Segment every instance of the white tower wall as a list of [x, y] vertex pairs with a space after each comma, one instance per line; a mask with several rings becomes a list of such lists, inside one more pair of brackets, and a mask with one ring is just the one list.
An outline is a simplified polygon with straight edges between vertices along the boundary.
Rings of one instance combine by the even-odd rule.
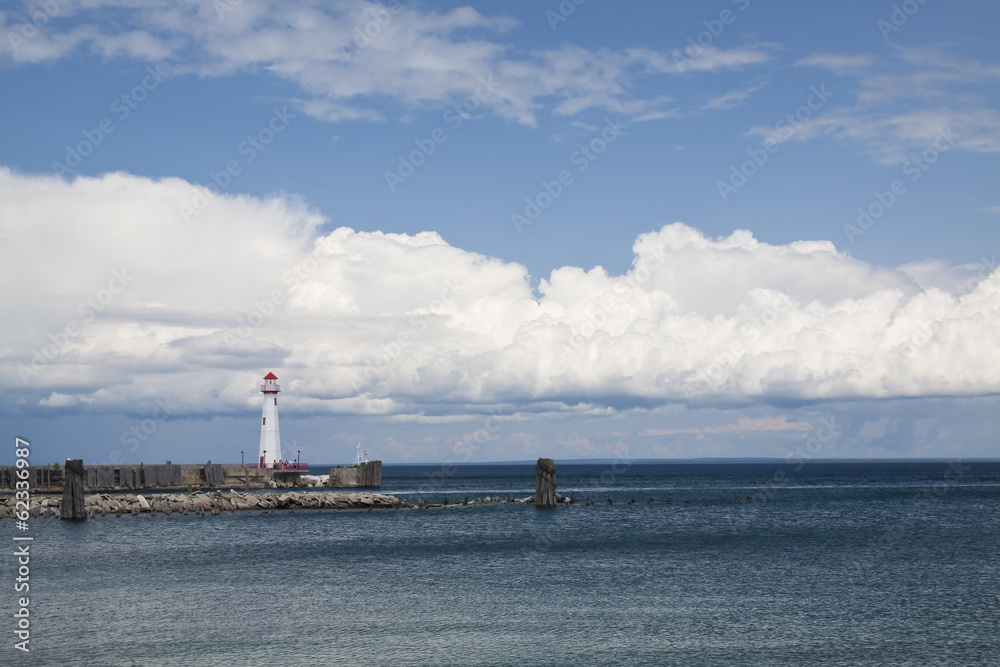
[[258, 456], [258, 462], [263, 460], [266, 467], [274, 467], [274, 462], [282, 460], [277, 402], [278, 387], [274, 380], [266, 379], [260, 388], [264, 395], [261, 427], [260, 446]]

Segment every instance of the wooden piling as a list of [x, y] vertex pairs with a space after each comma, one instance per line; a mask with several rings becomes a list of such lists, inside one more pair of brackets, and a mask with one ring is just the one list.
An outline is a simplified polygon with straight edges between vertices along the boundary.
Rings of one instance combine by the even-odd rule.
[[539, 458], [536, 465], [536, 475], [535, 506], [541, 508], [549, 508], [556, 507], [557, 503], [556, 494], [556, 482], [555, 478], [556, 466], [553, 460], [548, 458]]
[[65, 479], [60, 514], [62, 520], [87, 520], [87, 512], [84, 494], [84, 469], [82, 459], [65, 460]]
[[381, 483], [382, 463], [380, 460], [363, 463], [359, 466], [358, 477], [359, 482], [358, 486], [362, 488], [380, 488]]

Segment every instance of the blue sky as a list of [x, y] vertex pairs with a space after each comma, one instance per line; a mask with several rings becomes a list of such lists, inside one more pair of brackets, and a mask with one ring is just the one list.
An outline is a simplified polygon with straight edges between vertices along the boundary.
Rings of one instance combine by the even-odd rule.
[[[1000, 207], [998, 187], [1000, 51], [994, 38], [1000, 10], [994, 3], [757, 2], [512, 2], [501, 5], [434, 2], [60, 2], [7, 3], [0, 12], [0, 190], [0, 251], [6, 266], [2, 432], [30, 438], [48, 461], [81, 455], [88, 461], [230, 460], [257, 447], [258, 379], [271, 370], [282, 379], [282, 440], [311, 461], [348, 460], [358, 439], [386, 462], [608, 457], [784, 456], [808, 445], [814, 456], [995, 456], [997, 435]], [[166, 418], [152, 420], [158, 402], [171, 407]]]

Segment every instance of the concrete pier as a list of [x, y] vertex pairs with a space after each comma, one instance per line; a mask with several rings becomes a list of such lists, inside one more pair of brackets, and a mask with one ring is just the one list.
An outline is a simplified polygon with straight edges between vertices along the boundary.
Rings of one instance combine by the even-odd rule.
[[[273, 470], [266, 468], [251, 468], [237, 464], [215, 464], [210, 461], [204, 464], [177, 464], [167, 461], [163, 464], [111, 465], [83, 465], [80, 459], [75, 460], [81, 462], [81, 483], [85, 492], [106, 492], [142, 489], [183, 489], [189, 486], [215, 488], [239, 486], [245, 488], [269, 488], [278, 480], [292, 486], [301, 473], [289, 471], [275, 477]], [[32, 493], [62, 493], [67, 479], [67, 469], [57, 465], [37, 465], [28, 467], [28, 482]], [[0, 466], [0, 492], [16, 490], [17, 469], [13, 466]]]

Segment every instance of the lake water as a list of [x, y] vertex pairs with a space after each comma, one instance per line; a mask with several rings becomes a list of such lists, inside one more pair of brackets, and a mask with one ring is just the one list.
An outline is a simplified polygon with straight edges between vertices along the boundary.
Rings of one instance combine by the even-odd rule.
[[[77, 523], [37, 519], [31, 521], [31, 654], [13, 650], [13, 584], [0, 600], [9, 628], [0, 659], [3, 665], [902, 665], [996, 664], [1000, 656], [1000, 462], [932, 462], [785, 463], [558, 464], [559, 492], [597, 499], [549, 510], [507, 503], [422, 510], [251, 512], [206, 516], [104, 517]], [[382, 491], [414, 500], [533, 494], [534, 465], [385, 466]], [[15, 576], [15, 558], [7, 556], [1, 570], [11, 583]], [[0, 529], [14, 534], [13, 522], [5, 519]]]

